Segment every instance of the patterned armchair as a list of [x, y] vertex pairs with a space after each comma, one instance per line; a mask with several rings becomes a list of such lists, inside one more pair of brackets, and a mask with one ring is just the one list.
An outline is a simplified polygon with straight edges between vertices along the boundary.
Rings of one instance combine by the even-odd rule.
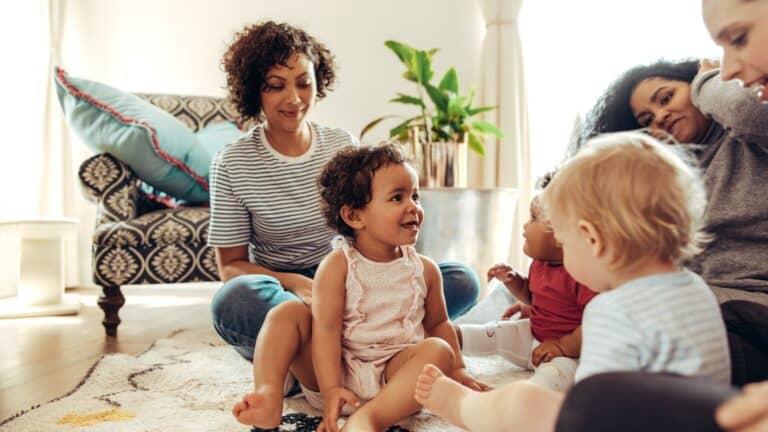
[[[92, 248], [93, 279], [104, 291], [97, 302], [105, 314], [103, 322], [107, 336], [116, 336], [117, 328], [121, 321], [118, 312], [125, 302], [120, 285], [172, 283], [219, 280], [213, 249], [206, 245], [209, 220], [208, 206], [171, 208], [152, 199], [142, 191], [140, 181], [128, 166], [108, 153], [101, 153], [87, 159], [80, 165], [79, 178], [87, 196], [97, 203], [97, 218]], [[170, 95], [138, 94], [143, 98], [175, 116], [195, 131], [211, 124], [236, 118], [235, 110], [226, 100], [208, 97], [189, 97]]]

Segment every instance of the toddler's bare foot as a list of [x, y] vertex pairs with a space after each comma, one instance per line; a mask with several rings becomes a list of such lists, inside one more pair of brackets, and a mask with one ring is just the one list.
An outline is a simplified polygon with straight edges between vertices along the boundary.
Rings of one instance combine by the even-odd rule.
[[242, 401], [238, 402], [232, 409], [232, 414], [240, 423], [264, 429], [269, 429], [276, 428], [281, 423], [283, 404], [283, 399], [282, 388], [274, 386], [262, 385], [255, 392], [249, 393], [244, 396]]
[[460, 417], [460, 403], [463, 398], [476, 392], [443, 375], [443, 373], [435, 366], [431, 364], [427, 364], [418, 377], [415, 388], [415, 398], [421, 405], [452, 423], [466, 429], [466, 427]]

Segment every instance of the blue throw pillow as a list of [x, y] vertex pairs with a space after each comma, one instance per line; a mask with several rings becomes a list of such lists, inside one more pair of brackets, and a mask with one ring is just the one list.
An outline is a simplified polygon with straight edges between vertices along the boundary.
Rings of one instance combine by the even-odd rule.
[[232, 121], [210, 125], [196, 134], [183, 123], [167, 112], [136, 96], [97, 82], [68, 76], [63, 69], [56, 67], [54, 71], [57, 95], [68, 123], [84, 143], [97, 152], [108, 152], [127, 164], [143, 182], [173, 197], [192, 203], [208, 202], [209, 198], [208, 185], [208, 171], [212, 157], [221, 147], [237, 139], [242, 133]]
[[[200, 130], [195, 134], [200, 146], [204, 151], [196, 151], [192, 153], [188, 165], [194, 172], [205, 173], [205, 178], [209, 178], [209, 170], [211, 161], [218, 151], [222, 149], [226, 144], [233, 142], [240, 138], [243, 133], [234, 121], [226, 121], [218, 123], [211, 124]], [[160, 189], [142, 181], [140, 187], [143, 193], [150, 199], [171, 208], [195, 204], [184, 199], [176, 198], [164, 192]]]

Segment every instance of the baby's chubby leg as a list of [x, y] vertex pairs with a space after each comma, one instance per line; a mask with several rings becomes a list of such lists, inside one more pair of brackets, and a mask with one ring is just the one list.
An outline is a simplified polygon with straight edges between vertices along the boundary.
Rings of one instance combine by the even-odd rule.
[[427, 365], [419, 376], [416, 387], [415, 397], [423, 406], [456, 425], [474, 432], [487, 432], [516, 430], [523, 431], [553, 431], [559, 410], [563, 400], [563, 395], [540, 387], [525, 381], [514, 382], [489, 392], [476, 392], [443, 375], [440, 370], [431, 365]]
[[311, 355], [311, 312], [308, 307], [298, 301], [288, 301], [277, 306], [268, 313], [257, 339], [253, 359], [254, 391], [245, 395], [232, 409], [232, 413], [240, 423], [267, 429], [276, 428], [282, 419], [284, 381], [289, 369], [306, 388], [318, 389], [312, 366]]
[[449, 344], [440, 338], [430, 337], [399, 353], [390, 360], [385, 370], [386, 378], [386, 384], [376, 396], [350, 416], [343, 429], [345, 431], [378, 431], [383, 430], [419, 410], [420, 406], [414, 398], [414, 390], [417, 376], [426, 364], [432, 363], [440, 370], [448, 372], [453, 371], [454, 353]]

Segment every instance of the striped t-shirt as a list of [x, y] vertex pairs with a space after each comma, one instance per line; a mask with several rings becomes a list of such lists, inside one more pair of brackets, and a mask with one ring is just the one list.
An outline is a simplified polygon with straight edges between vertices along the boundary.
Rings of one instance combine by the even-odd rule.
[[331, 249], [330, 242], [335, 232], [327, 226], [320, 210], [320, 196], [317, 180], [324, 166], [342, 147], [358, 144], [348, 131], [321, 126], [313, 123], [311, 145], [306, 153], [296, 158], [280, 154], [268, 143], [262, 126], [257, 126], [239, 140], [226, 146], [213, 159], [210, 171], [210, 218], [208, 245], [215, 247], [234, 247], [248, 244], [250, 261], [276, 271], [291, 271], [316, 266]]
[[643, 277], [628, 282], [614, 289], [597, 295], [586, 307], [582, 323], [583, 340], [580, 363], [576, 373], [577, 381], [598, 373], [617, 371], [667, 372], [688, 376], [704, 376], [723, 384], [729, 384], [731, 374], [729, 351], [725, 327], [718, 304], [712, 292], [699, 276], [685, 269], [679, 272]]

